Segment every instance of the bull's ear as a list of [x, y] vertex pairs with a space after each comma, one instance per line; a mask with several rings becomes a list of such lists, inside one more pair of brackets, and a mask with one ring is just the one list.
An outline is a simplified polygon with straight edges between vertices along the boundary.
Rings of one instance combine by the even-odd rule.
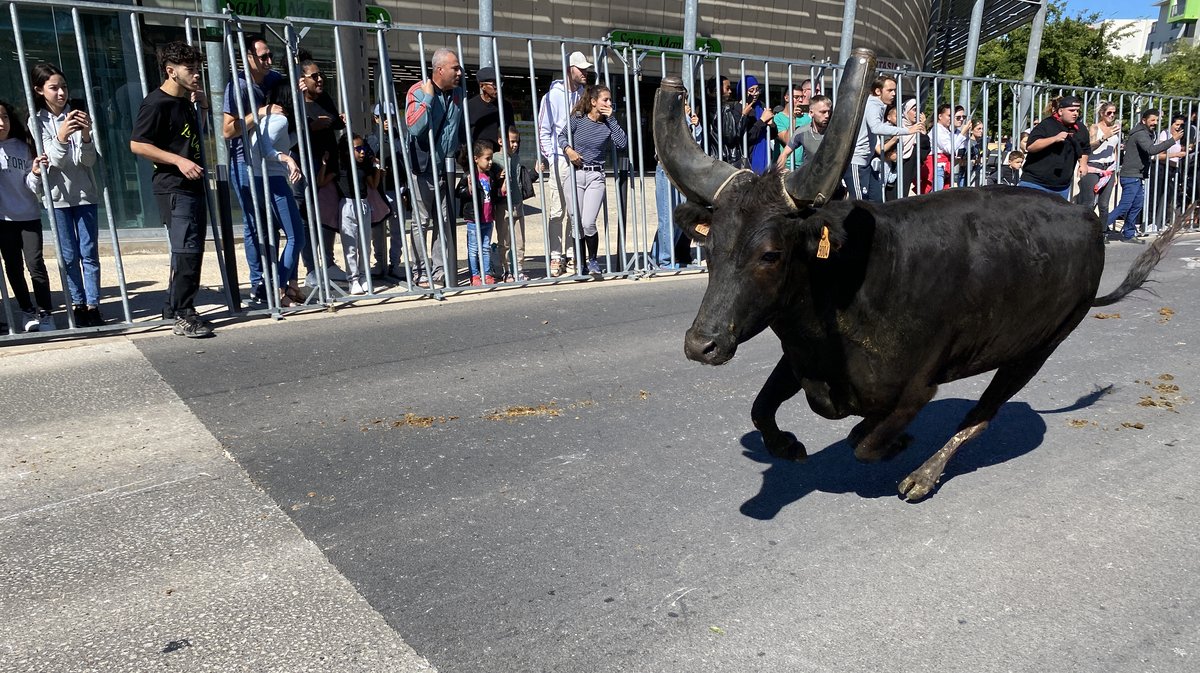
[[713, 209], [691, 202], [684, 202], [675, 208], [673, 214], [675, 225], [683, 231], [693, 241], [703, 247], [707, 244], [709, 230], [713, 217]]

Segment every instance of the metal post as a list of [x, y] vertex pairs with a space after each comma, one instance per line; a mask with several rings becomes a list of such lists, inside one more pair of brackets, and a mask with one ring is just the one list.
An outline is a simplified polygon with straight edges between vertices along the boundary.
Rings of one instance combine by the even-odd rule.
[[[1024, 70], [1023, 81], [1030, 82], [1035, 81], [1038, 60], [1044, 27], [1047, 15], [1049, 0], [1042, 0], [1039, 8], [1034, 16]], [[1013, 133], [1017, 133], [1016, 128], [1025, 128], [1026, 120], [1030, 118], [1030, 108], [1033, 98], [1033, 86], [1024, 86], [1022, 90], [1018, 108], [1017, 125]]]
[[492, 0], [479, 0], [479, 17], [478, 21], [479, 31], [484, 34], [479, 37], [479, 67], [495, 66], [497, 54], [494, 50], [492, 40], [488, 35], [493, 32], [493, 5]]
[[970, 98], [970, 79], [974, 77], [981, 27], [986, 0], [975, 0], [971, 15], [967, 49], [965, 54], [963, 70], [964, 86], [961, 94], [960, 103], [969, 113], [971, 109]]
[[690, 91], [694, 86], [693, 57], [692, 53], [696, 48], [696, 39], [698, 8], [698, 0], [685, 0], [684, 4], [683, 29], [683, 48], [685, 52], [682, 56], [682, 75], [685, 85]]
[[857, 0], [846, 0], [844, 4], [841, 37], [839, 47], [839, 54], [838, 58], [840, 63], [845, 64], [850, 57], [853, 45], [854, 29], [857, 5]]

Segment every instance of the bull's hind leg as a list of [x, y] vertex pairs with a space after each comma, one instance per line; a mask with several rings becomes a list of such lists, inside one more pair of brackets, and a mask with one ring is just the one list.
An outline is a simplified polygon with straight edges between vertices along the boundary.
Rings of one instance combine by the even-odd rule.
[[962, 445], [981, 434], [998, 411], [1008, 400], [1026, 385], [1039, 370], [1055, 348], [1051, 347], [1017, 362], [1000, 367], [978, 402], [968, 413], [952, 438], [920, 467], [899, 484], [899, 493], [911, 502], [922, 499], [934, 489], [943, 474], [946, 464]]
[[777, 412], [782, 403], [795, 396], [801, 389], [801, 385], [785, 355], [776, 366], [758, 394], [752, 406], [752, 422], [761, 433], [765, 446], [772, 456], [783, 459], [800, 461], [807, 458], [806, 448], [792, 433], [781, 431], [777, 424], [776, 417]]

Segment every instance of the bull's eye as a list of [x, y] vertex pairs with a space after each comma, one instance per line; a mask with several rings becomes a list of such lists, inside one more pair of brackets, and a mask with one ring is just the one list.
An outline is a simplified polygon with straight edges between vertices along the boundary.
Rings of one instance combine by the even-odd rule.
[[777, 251], [767, 251], [761, 256], [761, 260], [766, 263], [773, 263], [778, 262], [781, 258], [781, 253]]

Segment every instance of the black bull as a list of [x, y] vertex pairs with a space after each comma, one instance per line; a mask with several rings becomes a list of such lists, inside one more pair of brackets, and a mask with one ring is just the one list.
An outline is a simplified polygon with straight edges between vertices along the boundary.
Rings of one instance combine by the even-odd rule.
[[[1046, 193], [1015, 187], [959, 189], [881, 204], [840, 200], [818, 207], [824, 199], [775, 174], [755, 178], [731, 173], [722, 177], [714, 194], [687, 188], [693, 200], [675, 210], [676, 223], [707, 250], [710, 278], [699, 312], [684, 341], [688, 358], [719, 365], [732, 358], [738, 345], [769, 327], [781, 341], [784, 354], [753, 403], [752, 419], [771, 455], [796, 460], [806, 458], [805, 446], [775, 423], [779, 405], [803, 390], [813, 411], [826, 418], [863, 417], [848, 436], [857, 458], [868, 461], [890, 458], [907, 445], [906, 427], [935, 394], [938, 384], [997, 370], [986, 390], [947, 443], [899, 485], [901, 495], [916, 501], [933, 490], [958, 447], [980, 434], [1001, 407], [1027, 383], [1093, 307], [1114, 303], [1141, 285], [1178, 231], [1180, 219], [1137, 258], [1120, 287], [1104, 297], [1096, 297], [1104, 262], [1103, 227], [1094, 213]], [[686, 181], [687, 166], [665, 160], [672, 181]], [[662, 140], [658, 104], [656, 99], [656, 141]], [[833, 193], [828, 184], [818, 184], [816, 192]], [[710, 165], [701, 178], [712, 181]]]

